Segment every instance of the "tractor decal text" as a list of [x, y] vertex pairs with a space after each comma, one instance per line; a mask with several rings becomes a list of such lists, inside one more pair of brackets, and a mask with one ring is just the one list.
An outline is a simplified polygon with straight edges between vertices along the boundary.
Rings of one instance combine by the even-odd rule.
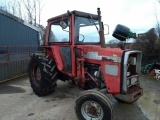
[[120, 63], [121, 62], [121, 58], [116, 56], [102, 56], [98, 55], [98, 52], [89, 52], [86, 54], [84, 54], [84, 58], [98, 60], [102, 60], [103, 57], [103, 60], [109, 60], [113, 62], [117, 62]]

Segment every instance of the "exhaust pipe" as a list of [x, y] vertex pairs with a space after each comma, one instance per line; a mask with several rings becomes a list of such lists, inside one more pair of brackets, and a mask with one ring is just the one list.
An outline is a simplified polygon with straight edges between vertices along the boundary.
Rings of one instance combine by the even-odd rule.
[[104, 33], [104, 29], [103, 24], [101, 20], [101, 13], [100, 8], [97, 8], [98, 17], [99, 21], [99, 33], [100, 39], [101, 47], [104, 48], [106, 47], [105, 42]]

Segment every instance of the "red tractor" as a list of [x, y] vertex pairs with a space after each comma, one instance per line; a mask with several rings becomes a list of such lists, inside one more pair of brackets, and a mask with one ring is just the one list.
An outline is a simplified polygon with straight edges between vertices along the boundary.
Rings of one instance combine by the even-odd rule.
[[[139, 74], [141, 66], [141, 52], [136, 50], [125, 50], [118, 48], [114, 48], [106, 47], [105, 43], [104, 32], [104, 26], [101, 20], [101, 12], [98, 7], [97, 15], [76, 11], [68, 12], [59, 16], [49, 19], [46, 31], [45, 45], [41, 47], [43, 47], [45, 52], [42, 54], [33, 54], [31, 57], [28, 70], [29, 70], [29, 75], [31, 86], [34, 92], [39, 96], [44, 96], [49, 94], [53, 92], [57, 86], [56, 82], [59, 80], [65, 81], [70, 80], [78, 86], [86, 91], [82, 92], [79, 96], [76, 101], [76, 114], [80, 120], [108, 120], [112, 119], [112, 107], [106, 95], [107, 94], [112, 94], [114, 98], [120, 101], [131, 103], [137, 100], [142, 96], [143, 92], [140, 86], [139, 78]], [[118, 25], [113, 33], [113, 36], [122, 41], [124, 41], [128, 38], [136, 36], [130, 30], [130, 29], [122, 25]]]

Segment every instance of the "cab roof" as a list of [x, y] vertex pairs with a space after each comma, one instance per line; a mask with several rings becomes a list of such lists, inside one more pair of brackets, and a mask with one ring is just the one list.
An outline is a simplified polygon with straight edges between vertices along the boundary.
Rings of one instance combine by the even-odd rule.
[[67, 13], [59, 15], [60, 16], [51, 17], [53, 18], [48, 19], [48, 22], [51, 21], [58, 19], [59, 19], [69, 16], [73, 14], [77, 16], [84, 17], [89, 17], [89, 19], [91, 14], [92, 18], [97, 19], [98, 19], [98, 15], [84, 12], [74, 10], [74, 11], [69, 12], [69, 10]]

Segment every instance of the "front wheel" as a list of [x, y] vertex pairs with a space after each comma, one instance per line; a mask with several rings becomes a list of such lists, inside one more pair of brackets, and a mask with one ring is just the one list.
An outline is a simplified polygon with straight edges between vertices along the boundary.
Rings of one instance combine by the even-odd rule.
[[112, 108], [110, 103], [108, 99], [105, 95], [98, 91], [94, 90], [88, 90], [86, 91], [81, 93], [77, 100], [76, 101], [76, 113], [77, 115], [80, 120], [111, 120], [112, 118]]

